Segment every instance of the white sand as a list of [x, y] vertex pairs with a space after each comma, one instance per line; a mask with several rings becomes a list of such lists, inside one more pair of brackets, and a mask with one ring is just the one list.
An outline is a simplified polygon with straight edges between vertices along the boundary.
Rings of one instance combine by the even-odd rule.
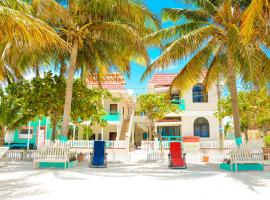
[[47, 200], [63, 200], [71, 199], [76, 200], [93, 199], [104, 200], [115, 199], [119, 200], [142, 199], [140, 200], [149, 199], [186, 200], [191, 199], [204, 200], [210, 200], [214, 199], [219, 200], [243, 200], [265, 200], [270, 199], [270, 171], [267, 166], [265, 172], [244, 172], [232, 173], [219, 170], [217, 165], [211, 164], [189, 164], [187, 170], [174, 170], [168, 169], [167, 164], [163, 162], [151, 163], [135, 163], [131, 164], [125, 163], [108, 163], [108, 168], [104, 169], [90, 169], [87, 162], [81, 163], [73, 169], [66, 170], [50, 169], [38, 169], [34, 170], [31, 162], [10, 162], [8, 168], [0, 168], [0, 200], [12, 199]]

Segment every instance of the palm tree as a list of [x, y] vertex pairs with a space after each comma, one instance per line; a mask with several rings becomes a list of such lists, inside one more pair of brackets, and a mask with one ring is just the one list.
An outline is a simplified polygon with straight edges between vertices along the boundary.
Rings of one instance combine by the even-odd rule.
[[110, 72], [111, 70], [110, 66], [114, 66], [118, 71], [124, 72], [129, 71], [129, 67], [131, 60], [139, 61], [143, 63], [148, 63], [148, 55], [144, 44], [141, 40], [142, 36], [149, 34], [159, 26], [159, 22], [139, 1], [131, 0], [70, 0], [60, 9], [58, 9], [58, 13], [65, 13], [64, 17], [59, 16], [59, 18], [50, 22], [58, 31], [59, 35], [67, 40], [72, 48], [70, 52], [66, 91], [66, 95], [62, 127], [62, 134], [66, 136], [68, 132], [68, 128], [70, 119], [70, 113], [72, 97], [72, 87], [74, 79], [75, 68], [82, 67], [86, 68], [89, 73], [97, 73], [104, 76], [105, 71]]
[[[266, 33], [269, 33], [269, 29], [270, 11], [270, 4], [269, 0], [252, 0], [242, 17], [241, 32], [241, 34], [246, 38], [244, 39], [248, 41], [251, 40], [254, 36], [255, 35], [260, 36], [260, 40], [261, 40], [269, 47], [270, 43], [269, 41], [269, 37], [263, 38], [265, 37], [261, 37]], [[260, 33], [265, 33], [263, 34]]]
[[[204, 83], [208, 89], [215, 84], [220, 74], [223, 75], [231, 94], [231, 105], [232, 105], [235, 135], [240, 144], [241, 142], [241, 135], [239, 109], [237, 97], [237, 85], [236, 81], [238, 75], [244, 82], [248, 83], [252, 82], [256, 86], [264, 85], [269, 77], [269, 73], [270, 61], [263, 51], [261, 42], [256, 36], [247, 43], [242, 36], [240, 31], [240, 26], [243, 15], [243, 11], [238, 4], [234, 4], [229, 0], [224, 0], [218, 1], [214, 4], [207, 0], [186, 0], [194, 4], [198, 9], [194, 10], [186, 9], [164, 9], [162, 15], [164, 20], [170, 20], [176, 22], [185, 17], [185, 22], [176, 25], [149, 35], [145, 39], [146, 43], [160, 45], [160, 43], [164, 46], [164, 50], [160, 57], [155, 60], [147, 69], [142, 78], [143, 79], [156, 69], [164, 69], [183, 58], [190, 59], [185, 66], [179, 73], [172, 84], [171, 89], [176, 88], [183, 91], [188, 88], [202, 78], [203, 71], [207, 71], [204, 79]], [[266, 34], [265, 38], [270, 38]]]
[[[36, 48], [33, 46], [29, 46], [27, 50], [24, 47], [23, 49], [14, 42], [10, 42], [7, 44], [2, 45], [2, 50], [0, 44], [0, 52], [2, 52], [2, 58], [4, 58], [5, 62], [4, 64], [5, 76], [8, 82], [10, 82], [23, 78], [24, 73], [31, 69], [39, 76], [40, 72], [44, 67], [50, 65], [51, 61], [56, 59], [56, 54], [61, 54], [64, 53], [55, 47], [57, 46], [50, 45]], [[55, 21], [55, 19], [58, 15], [55, 14], [55, 10], [57, 10], [60, 5], [52, 0], [32, 0], [30, 5], [22, 0], [4, 0], [0, 2], [0, 6], [14, 10], [18, 13], [27, 15], [29, 18], [34, 19], [41, 24], [47, 25], [44, 27], [50, 30], [59, 41], [60, 39], [64, 45], [65, 43], [56, 33], [52, 28], [44, 23], [46, 22]], [[51, 18], [51, 12], [54, 15]], [[40, 39], [39, 42], [41, 42], [44, 40]], [[22, 33], [27, 35], [28, 33]]]
[[5, 133], [14, 131], [14, 130], [20, 126], [20, 124], [27, 123], [27, 120], [25, 119], [30, 119], [30, 116], [29, 118], [22, 114], [22, 112], [21, 105], [17, 103], [16, 99], [15, 99], [10, 96], [4, 95], [4, 92], [1, 88], [0, 91], [0, 146], [4, 144], [4, 141]]

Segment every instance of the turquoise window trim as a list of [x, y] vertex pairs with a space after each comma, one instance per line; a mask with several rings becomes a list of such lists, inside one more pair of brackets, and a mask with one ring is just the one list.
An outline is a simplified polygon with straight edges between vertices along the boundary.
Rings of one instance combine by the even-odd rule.
[[185, 109], [185, 101], [183, 100], [171, 100], [172, 103], [177, 104], [179, 110], [180, 110], [184, 111]]

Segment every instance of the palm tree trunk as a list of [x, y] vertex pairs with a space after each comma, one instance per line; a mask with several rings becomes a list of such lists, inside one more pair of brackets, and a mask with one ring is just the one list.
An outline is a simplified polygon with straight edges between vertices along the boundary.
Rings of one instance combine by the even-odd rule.
[[62, 127], [62, 134], [63, 136], [67, 136], [68, 134], [68, 130], [70, 118], [71, 106], [72, 98], [73, 86], [75, 69], [77, 60], [78, 46], [78, 40], [76, 37], [73, 41], [71, 54], [70, 59], [70, 65], [68, 70], [68, 74], [66, 88], [66, 92], [65, 101], [63, 118]]
[[150, 124], [151, 128], [150, 134], [152, 137], [152, 135], [156, 136], [159, 140], [160, 147], [161, 153], [161, 159], [165, 158], [164, 157], [163, 154], [163, 150], [164, 148], [163, 147], [162, 136], [159, 134], [155, 132], [154, 120], [150, 120], [151, 126]]
[[231, 94], [231, 99], [232, 111], [233, 117], [234, 129], [236, 140], [237, 145], [240, 145], [242, 142], [241, 132], [240, 125], [240, 118], [238, 100], [238, 95], [237, 90], [236, 79], [235, 68], [234, 70], [232, 59], [229, 59], [228, 72], [228, 80], [229, 90]]
[[52, 125], [53, 129], [52, 130], [52, 141], [54, 141], [56, 136], [56, 130], [57, 124], [55, 121]]
[[37, 64], [36, 68], [35, 66], [35, 71], [36, 77], [40, 77], [40, 71], [38, 63]]
[[[219, 135], [220, 147], [221, 152], [223, 148], [224, 138], [222, 130], [222, 119], [219, 119]], [[220, 101], [221, 97], [220, 82], [220, 77], [218, 74], [217, 87], [217, 93], [218, 101]], [[218, 110], [222, 110], [221, 109], [220, 107], [221, 107], [219, 103], [218, 105], [219, 106]]]
[[0, 146], [3, 146], [4, 144], [5, 133], [5, 129], [3, 125], [2, 125], [1, 129], [0, 138]]

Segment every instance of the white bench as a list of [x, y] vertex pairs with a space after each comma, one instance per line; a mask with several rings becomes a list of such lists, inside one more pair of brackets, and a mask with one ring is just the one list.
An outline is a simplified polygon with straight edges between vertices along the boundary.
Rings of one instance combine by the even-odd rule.
[[[3, 159], [5, 155], [9, 148], [10, 147], [0, 147], [0, 160]], [[6, 154], [5, 166], [7, 166], [7, 159], [8, 159]]]
[[67, 163], [69, 162], [70, 148], [69, 146], [56, 146], [46, 145], [39, 148], [35, 157], [34, 156], [33, 164], [35, 169], [35, 163], [46, 162], [55, 162], [64, 163], [65, 165], [65, 170], [67, 167]]
[[238, 147], [234, 148], [229, 154], [230, 157], [231, 171], [234, 163], [236, 172], [238, 169], [237, 164], [247, 163], [251, 164], [255, 163], [254, 164], [258, 163], [259, 164], [264, 164], [264, 158], [263, 154], [262, 147], [254, 143], [246, 143], [248, 144], [243, 144]]

